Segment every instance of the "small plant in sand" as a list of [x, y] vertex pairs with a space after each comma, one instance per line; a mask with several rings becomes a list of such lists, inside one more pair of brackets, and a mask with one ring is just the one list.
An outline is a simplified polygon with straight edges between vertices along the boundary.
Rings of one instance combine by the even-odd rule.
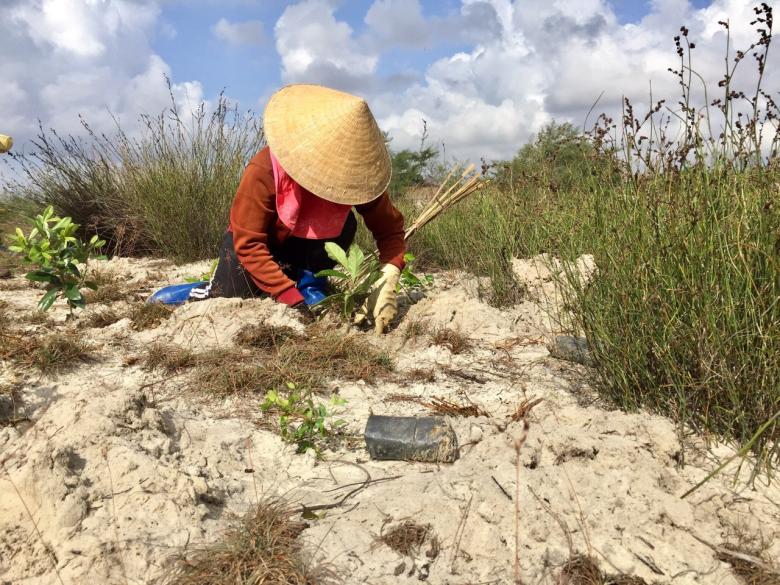
[[339, 264], [339, 270], [331, 269], [320, 271], [317, 276], [329, 277], [336, 286], [337, 292], [329, 296], [321, 303], [324, 309], [337, 308], [342, 317], [349, 319], [360, 304], [369, 295], [372, 285], [380, 278], [379, 263], [374, 256], [366, 256], [359, 246], [354, 244], [346, 251], [334, 242], [329, 242], [325, 244], [326, 252], [330, 258]]
[[424, 275], [421, 277], [417, 275], [412, 271], [414, 263], [416, 259], [412, 253], [408, 252], [404, 255], [405, 266], [401, 273], [399, 284], [399, 289], [405, 291], [409, 291], [432, 286], [435, 278], [429, 274]]
[[61, 218], [54, 215], [53, 207], [49, 206], [33, 220], [33, 228], [27, 237], [18, 226], [13, 243], [9, 248], [12, 252], [22, 255], [25, 261], [35, 265], [37, 269], [25, 274], [29, 281], [46, 283], [46, 292], [38, 304], [39, 310], [48, 310], [59, 297], [64, 297], [72, 314], [73, 308], [84, 308], [86, 301], [81, 291], [83, 287], [95, 289], [96, 285], [85, 278], [87, 263], [105, 243], [95, 235], [87, 243], [80, 240], [75, 234], [79, 226], [68, 217]]
[[268, 392], [261, 407], [263, 411], [275, 410], [279, 415], [280, 434], [284, 440], [297, 445], [299, 454], [310, 448], [314, 448], [318, 451], [317, 440], [326, 438], [332, 430], [344, 425], [344, 420], [328, 421], [332, 416], [334, 408], [346, 404], [345, 400], [333, 393], [327, 404], [315, 400], [312, 392], [302, 390], [295, 384], [290, 382], [286, 384], [289, 392], [286, 397], [274, 390]]

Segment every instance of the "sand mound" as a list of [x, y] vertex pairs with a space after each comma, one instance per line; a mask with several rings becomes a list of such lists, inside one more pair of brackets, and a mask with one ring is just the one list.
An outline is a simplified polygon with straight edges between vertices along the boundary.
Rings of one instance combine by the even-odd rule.
[[[345, 583], [393, 584], [407, 580], [457, 584], [512, 582], [516, 503], [520, 510], [520, 558], [524, 583], [553, 582], [557, 570], [576, 552], [591, 553], [608, 573], [628, 573], [651, 582], [739, 584], [729, 565], [711, 548], [734, 540], [736, 534], [770, 537], [780, 529], [780, 491], [776, 486], [732, 484], [730, 473], [714, 479], [684, 501], [679, 497], [716, 465], [697, 438], [683, 444], [671, 420], [645, 413], [627, 414], [602, 407], [587, 384], [588, 368], [551, 358], [543, 342], [556, 334], [554, 307], [555, 274], [564, 268], [539, 258], [513, 264], [518, 278], [530, 291], [525, 301], [501, 311], [479, 300], [477, 281], [462, 274], [441, 274], [425, 298], [410, 307], [394, 331], [378, 340], [368, 333], [358, 334], [393, 351], [398, 371], [395, 377], [372, 386], [363, 382], [338, 383], [338, 391], [348, 401], [338, 414], [352, 439], [334, 443], [319, 462], [311, 453], [299, 455], [262, 421], [259, 396], [234, 400], [227, 416], [220, 402], [196, 397], [197, 381], [185, 375], [168, 379], [126, 359], [158, 339], [196, 347], [227, 346], [243, 324], [264, 322], [304, 329], [289, 310], [266, 300], [219, 299], [183, 306], [154, 329], [136, 332], [120, 322], [110, 328], [81, 330], [98, 348], [98, 359], [52, 379], [3, 364], [3, 379], [13, 382], [30, 420], [0, 428], [0, 582], [36, 584], [154, 583], [175, 555], [216, 539], [233, 514], [242, 514], [265, 494], [284, 496], [307, 507], [336, 502], [362, 482], [370, 482], [340, 506], [307, 517], [306, 541], [312, 554], [332, 563]], [[461, 447], [460, 459], [451, 465], [370, 461], [359, 437], [370, 412], [395, 415], [428, 414], [434, 398], [479, 406], [488, 416], [450, 417]], [[193, 267], [167, 268], [157, 279], [149, 262], [122, 259], [112, 266], [145, 290], [171, 282], [171, 274], [193, 274]], [[408, 519], [426, 528], [419, 546], [394, 550], [379, 538]], [[514, 440], [523, 425], [511, 418], [521, 404], [530, 405], [530, 434], [520, 457], [520, 486], [516, 486]], [[453, 328], [469, 339], [470, 347], [459, 353], [432, 342], [436, 328]], [[0, 296], [21, 312], [32, 310], [39, 291], [0, 291]], [[574, 266], [589, 278], [594, 274], [592, 263], [583, 258]], [[415, 320], [429, 323], [412, 337], [407, 329]], [[780, 543], [769, 546], [765, 558], [780, 558]], [[57, 321], [48, 328], [73, 327]], [[719, 457], [734, 452], [722, 445]], [[686, 467], [679, 466], [684, 448]]]

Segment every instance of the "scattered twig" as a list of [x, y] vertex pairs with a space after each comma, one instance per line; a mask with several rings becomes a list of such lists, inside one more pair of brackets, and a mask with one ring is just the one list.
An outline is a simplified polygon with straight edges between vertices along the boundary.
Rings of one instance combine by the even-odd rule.
[[333, 509], [342, 506], [346, 501], [365, 489], [372, 485], [394, 480], [404, 477], [400, 475], [376, 479], [371, 479], [370, 474], [366, 473], [368, 478], [364, 481], [359, 483], [358, 487], [350, 491], [339, 500], [329, 504], [321, 504], [310, 506], [303, 504], [301, 506], [301, 514], [309, 514], [316, 511]]
[[523, 428], [521, 434], [515, 439], [516, 463], [516, 470], [515, 515], [515, 530], [516, 534], [515, 543], [515, 559], [514, 566], [515, 580], [515, 585], [522, 585], [522, 581], [520, 569], [520, 513], [521, 485], [520, 481], [521, 475], [521, 464], [520, 457], [522, 448], [528, 436], [529, 426], [527, 419], [523, 419]]
[[512, 501], [512, 497], [506, 490], [498, 481], [495, 477], [496, 476], [491, 476], [491, 478], [498, 487], [503, 494], [511, 501]]
[[760, 427], [750, 440], [736, 453], [729, 457], [720, 465], [694, 486], [685, 492], [681, 497], [682, 500], [697, 490], [717, 475], [735, 459], [746, 456], [760, 437], [780, 416], [780, 411], [778, 411]]
[[543, 402], [545, 398], [537, 398], [533, 397], [523, 399], [518, 406], [515, 412], [511, 415], [511, 419], [513, 422], [517, 422], [526, 418], [533, 408]]
[[460, 550], [460, 546], [465, 530], [465, 528], [473, 498], [473, 492], [466, 506], [463, 513], [455, 534], [453, 554], [452, 555], [450, 565], [451, 574], [455, 574], [454, 565]]

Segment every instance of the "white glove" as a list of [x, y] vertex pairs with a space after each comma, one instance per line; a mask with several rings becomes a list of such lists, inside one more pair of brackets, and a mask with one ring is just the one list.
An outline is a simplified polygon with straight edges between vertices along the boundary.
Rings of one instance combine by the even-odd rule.
[[13, 144], [13, 139], [9, 136], [0, 133], [0, 154], [8, 152], [11, 148]]
[[364, 322], [369, 316], [373, 318], [376, 333], [382, 333], [397, 313], [397, 298], [396, 291], [400, 277], [400, 269], [393, 264], [385, 264], [381, 270], [382, 275], [372, 287], [367, 299], [357, 312], [354, 320], [357, 325]]

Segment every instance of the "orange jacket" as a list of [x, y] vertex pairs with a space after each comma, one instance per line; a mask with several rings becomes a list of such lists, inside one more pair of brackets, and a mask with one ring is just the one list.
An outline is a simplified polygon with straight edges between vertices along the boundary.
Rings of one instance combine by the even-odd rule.
[[[231, 209], [229, 229], [233, 233], [234, 246], [237, 258], [259, 288], [276, 299], [287, 304], [295, 304], [303, 299], [292, 280], [286, 276], [272, 256], [270, 248], [282, 244], [292, 233], [280, 220], [276, 210], [275, 188], [269, 148], [265, 146], [248, 164], [243, 174]], [[380, 262], [393, 264], [402, 269], [405, 249], [403, 216], [392, 204], [386, 192], [375, 200], [355, 207], [374, 237], [379, 251]]]

